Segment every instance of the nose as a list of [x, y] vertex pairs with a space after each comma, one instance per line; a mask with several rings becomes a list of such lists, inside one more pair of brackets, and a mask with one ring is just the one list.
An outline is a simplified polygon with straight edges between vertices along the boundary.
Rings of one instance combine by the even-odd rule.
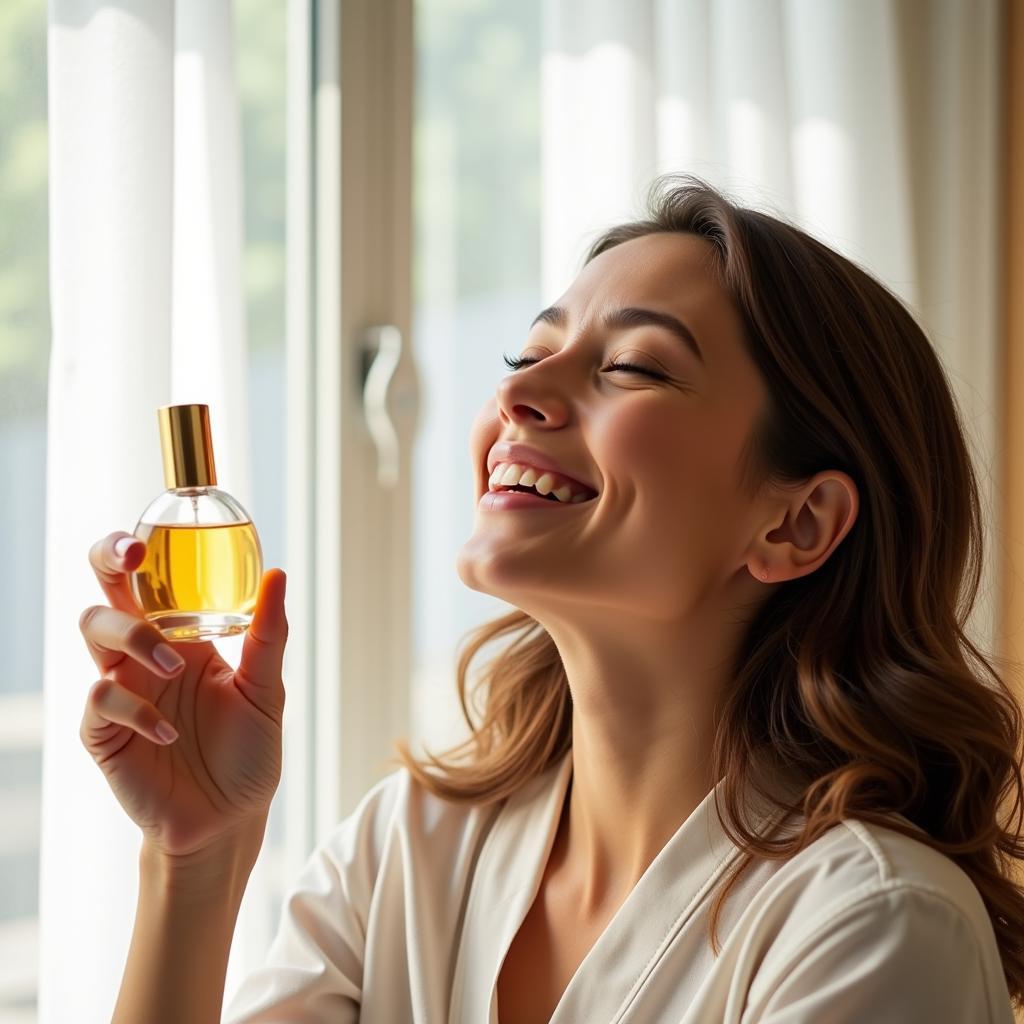
[[565, 423], [568, 413], [568, 405], [564, 398], [557, 393], [551, 382], [544, 383], [538, 376], [528, 380], [524, 370], [519, 370], [502, 379], [496, 390], [496, 403], [499, 415], [504, 423], [528, 423], [536, 426], [538, 421], [554, 427]]

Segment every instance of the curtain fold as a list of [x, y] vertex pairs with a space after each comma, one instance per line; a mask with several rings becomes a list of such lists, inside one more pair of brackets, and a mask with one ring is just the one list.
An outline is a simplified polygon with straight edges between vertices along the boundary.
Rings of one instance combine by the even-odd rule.
[[543, 216], [543, 275], [545, 292], [561, 290], [574, 276], [594, 226], [633, 213], [650, 178], [671, 170], [697, 173], [746, 203], [790, 216], [852, 257], [866, 262], [911, 304], [915, 299], [909, 171], [895, 5], [891, 0], [640, 0], [627, 6], [612, 0], [545, 0], [542, 70]]
[[544, 304], [555, 301], [577, 275], [588, 246], [605, 226], [639, 215], [645, 187], [660, 172], [694, 172], [742, 203], [792, 220], [881, 279], [911, 307], [950, 371], [978, 466], [991, 531], [985, 577], [972, 626], [991, 650], [994, 627], [994, 586], [1001, 532], [992, 498], [992, 464], [997, 444], [998, 86], [1000, 67], [998, 0], [966, 5], [952, 0], [613, 0], [542, 0], [541, 130], [542, 134], [542, 293]]
[[[248, 369], [241, 276], [242, 188], [239, 106], [234, 76], [232, 10], [229, 0], [50, 0], [48, 36], [51, 346], [48, 413], [44, 659], [44, 725], [40, 884], [40, 1023], [109, 1021], [122, 977], [137, 902], [139, 831], [123, 811], [77, 736], [88, 688], [99, 676], [77, 627], [86, 606], [105, 602], [87, 558], [90, 544], [114, 529], [133, 530], [140, 513], [164, 487], [156, 412], [158, 405], [185, 402], [209, 403], [219, 480], [245, 505], [249, 504], [247, 417]], [[250, 890], [229, 969], [229, 982], [251, 966], [244, 916], [256, 914]], [[235, 665], [240, 644], [217, 644]]]

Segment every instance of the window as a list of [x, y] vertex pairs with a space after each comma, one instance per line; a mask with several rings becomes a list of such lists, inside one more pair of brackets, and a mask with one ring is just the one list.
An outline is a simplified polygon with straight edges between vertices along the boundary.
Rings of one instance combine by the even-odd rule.
[[42, 673], [47, 387], [49, 349], [46, 72], [47, 8], [43, 0], [9, 0], [0, 10], [0, 219], [0, 473], [6, 481], [0, 511], [0, 536], [5, 537], [5, 571], [0, 577], [0, 647], [5, 657], [0, 679], [0, 817], [6, 823], [0, 841], [0, 1019], [7, 1024], [24, 1024], [35, 1019], [38, 928], [38, 859], [40, 828], [42, 713]]
[[473, 470], [466, 450], [471, 423], [503, 374], [501, 351], [518, 351], [540, 302], [540, 1], [484, 0], [470, 5], [452, 0], [418, 0], [415, 7], [416, 76], [414, 139], [414, 352], [422, 383], [424, 409], [416, 442], [413, 485], [414, 619], [413, 739], [436, 751], [465, 735], [455, 687], [455, 651], [463, 633], [508, 608], [503, 603], [465, 587], [454, 572], [455, 554], [472, 531]]
[[[38, 964], [38, 900], [40, 823], [48, 363], [51, 333], [48, 270], [47, 5], [41, 0], [8, 0], [0, 10], [0, 205], [0, 471], [9, 483], [0, 510], [0, 535], [18, 542], [5, 544], [5, 571], [0, 578], [0, 647], [6, 660], [0, 679], [0, 813], [5, 824], [0, 842], [0, 1022], [23, 1024], [36, 1019]], [[253, 474], [252, 515], [259, 524], [266, 565], [284, 565], [284, 513], [282, 493], [275, 483], [283, 477], [284, 360], [285, 8], [274, 0], [241, 0], [235, 5], [236, 69], [241, 103], [245, 186], [245, 229], [244, 280], [250, 354], [250, 435], [264, 472]], [[253, 888], [248, 941], [265, 948], [277, 923], [283, 893], [284, 795], [283, 782], [272, 810], [262, 859], [262, 884]], [[223, 642], [223, 652], [231, 658], [231, 641]]]
[[[540, 1], [483, 0], [469, 8], [452, 0], [419, 0], [415, 7], [416, 101], [414, 132], [415, 303], [412, 345], [424, 395], [413, 466], [413, 738], [436, 744], [458, 727], [453, 653], [462, 634], [494, 611], [495, 602], [464, 587], [454, 574], [454, 555], [472, 527], [467, 440], [470, 423], [502, 374], [500, 352], [516, 349], [540, 301], [539, 87]], [[4, 537], [15, 537], [0, 584], [0, 641], [8, 660], [0, 680], [0, 810], [9, 824], [0, 840], [0, 1021], [12, 1024], [36, 1019], [38, 912], [47, 398], [49, 344], [46, 86], [47, 6], [40, 0], [9, 0], [0, 16], [5, 75], [0, 78], [0, 224], [0, 473], [15, 483], [0, 511]], [[287, 494], [285, 254], [288, 41], [292, 8], [269, 0], [239, 0], [234, 5], [237, 77], [242, 108], [245, 235], [244, 279], [250, 363], [249, 402], [254, 471], [250, 511], [259, 523], [265, 566], [279, 565], [295, 580], [287, 559]], [[309, 847], [308, 815], [287, 803], [312, 796], [283, 779], [273, 806], [264, 849], [244, 902], [227, 982], [226, 996], [253, 962], [261, 960], [278, 920], [285, 889]], [[329, 747], [345, 746], [329, 722], [316, 746], [317, 783], [332, 796]], [[337, 773], [360, 797], [367, 787], [349, 771]], [[335, 673], [320, 671], [315, 686], [336, 688]], [[330, 246], [330, 224], [317, 215], [313, 225]], [[235, 638], [217, 644], [230, 661], [241, 641]], [[322, 819], [330, 823], [340, 801], [327, 799]], [[316, 102], [330, 104], [332, 93], [321, 83]], [[307, 638], [314, 624], [304, 621], [293, 634]], [[321, 528], [336, 530], [340, 517], [331, 514]], [[329, 25], [332, 8], [312, 6]], [[349, 672], [350, 687], [373, 691]], [[321, 487], [325, 473], [318, 463], [312, 482]], [[325, 338], [323, 349], [337, 349], [337, 339]]]

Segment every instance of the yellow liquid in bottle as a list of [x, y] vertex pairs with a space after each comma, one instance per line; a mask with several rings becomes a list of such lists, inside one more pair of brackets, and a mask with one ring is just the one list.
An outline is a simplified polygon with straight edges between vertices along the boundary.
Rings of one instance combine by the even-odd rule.
[[155, 624], [167, 638], [175, 640], [202, 640], [244, 632], [252, 618], [256, 605], [262, 568], [262, 555], [256, 531], [251, 522], [203, 526], [138, 524], [134, 534], [148, 545], [144, 560], [130, 577], [133, 591], [147, 619]]

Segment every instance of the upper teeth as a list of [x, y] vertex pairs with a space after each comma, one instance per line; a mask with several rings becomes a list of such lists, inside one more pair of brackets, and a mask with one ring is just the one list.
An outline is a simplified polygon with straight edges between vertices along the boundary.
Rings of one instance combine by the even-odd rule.
[[489, 489], [494, 490], [500, 487], [511, 487], [517, 485], [532, 486], [540, 493], [546, 495], [552, 492], [558, 500], [565, 503], [575, 503], [586, 500], [591, 496], [575, 484], [555, 474], [546, 471], [538, 475], [538, 471], [528, 465], [515, 463], [498, 463], [492, 472], [489, 482]]

